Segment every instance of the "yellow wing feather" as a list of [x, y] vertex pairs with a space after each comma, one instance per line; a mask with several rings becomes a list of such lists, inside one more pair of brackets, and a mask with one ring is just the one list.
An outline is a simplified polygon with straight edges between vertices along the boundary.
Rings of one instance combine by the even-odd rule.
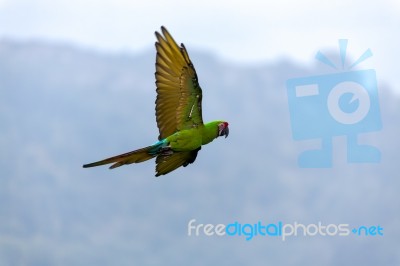
[[196, 149], [196, 150], [188, 152], [182, 152], [174, 153], [170, 155], [159, 155], [156, 159], [156, 176], [164, 175], [178, 168], [183, 165], [185, 167], [195, 161], [198, 152], [201, 148]]
[[156, 59], [156, 84], [157, 88], [156, 111], [156, 119], [160, 134], [159, 139], [165, 138], [180, 130], [199, 126], [203, 124], [201, 108], [202, 92], [198, 82], [196, 72], [185, 48], [183, 44], [179, 47], [165, 27], [161, 27], [162, 35], [156, 31], [157, 40], [156, 45], [157, 54]]

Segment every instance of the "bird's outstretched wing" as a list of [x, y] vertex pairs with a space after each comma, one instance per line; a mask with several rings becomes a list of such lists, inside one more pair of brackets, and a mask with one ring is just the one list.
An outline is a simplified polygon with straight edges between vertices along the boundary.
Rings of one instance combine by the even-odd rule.
[[199, 85], [195, 69], [183, 44], [179, 47], [165, 27], [161, 27], [162, 34], [155, 32], [157, 38], [156, 47], [157, 52], [156, 59], [156, 72], [155, 72], [157, 91], [156, 106], [156, 115], [157, 125], [159, 129], [159, 140], [163, 139], [183, 129], [189, 129], [203, 124], [201, 107], [202, 99], [202, 91]]
[[200, 147], [197, 149], [192, 151], [186, 152], [181, 152], [173, 153], [169, 155], [159, 155], [156, 159], [156, 176], [164, 175], [174, 170], [183, 165], [185, 167], [190, 164], [194, 162], [197, 156], [198, 151], [202, 148]]

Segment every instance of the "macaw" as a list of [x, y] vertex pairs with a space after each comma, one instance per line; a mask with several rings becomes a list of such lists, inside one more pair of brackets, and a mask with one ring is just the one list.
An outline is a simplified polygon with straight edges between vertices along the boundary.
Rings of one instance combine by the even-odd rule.
[[113, 163], [109, 168], [112, 169], [127, 164], [138, 163], [143, 162], [156, 157], [156, 176], [164, 175], [182, 166], [186, 166], [194, 162], [201, 147], [211, 142], [219, 136], [228, 136], [229, 132], [228, 122], [221, 120], [212, 121], [204, 124], [202, 117], [202, 91], [200, 87], [195, 69], [183, 44], [179, 47], [166, 28], [162, 26], [161, 29], [162, 34], [155, 32], [157, 40], [155, 44], [157, 53], [156, 56], [156, 73], [155, 71], [157, 97], [155, 102], [156, 120], [159, 131], [158, 141], [153, 145], [82, 166], [85, 168]]

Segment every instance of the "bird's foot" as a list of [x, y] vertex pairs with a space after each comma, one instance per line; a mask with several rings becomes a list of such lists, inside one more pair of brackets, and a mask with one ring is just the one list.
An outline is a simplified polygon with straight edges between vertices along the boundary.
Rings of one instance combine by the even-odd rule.
[[173, 149], [172, 151], [171, 147], [167, 146], [166, 147], [162, 147], [161, 150], [161, 155], [166, 156], [172, 155], [173, 153]]

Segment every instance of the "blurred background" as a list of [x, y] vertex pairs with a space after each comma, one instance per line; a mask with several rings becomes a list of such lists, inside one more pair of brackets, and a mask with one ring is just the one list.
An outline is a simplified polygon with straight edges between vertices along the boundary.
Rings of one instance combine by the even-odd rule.
[[[400, 265], [400, 229], [400, 187], [398, 158], [400, 125], [400, 78], [398, 74], [400, 5], [397, 1], [343, 1], [327, 2], [314, 0], [269, 2], [261, 1], [154, 1], [0, 0], [0, 265], [316, 265]], [[376, 69], [383, 130], [361, 135], [361, 141], [378, 147], [383, 155], [378, 164], [348, 164], [346, 160], [346, 137], [334, 137], [333, 167], [325, 169], [304, 169], [297, 166], [297, 155], [319, 141], [293, 141], [286, 89], [286, 79], [336, 72], [314, 59], [319, 50], [338, 63], [338, 39], [349, 39], [346, 61], [350, 64], [369, 48], [375, 55], [359, 65], [357, 69]], [[223, 119], [230, 122], [230, 136], [226, 139], [218, 139], [201, 150], [194, 164], [158, 178], [154, 178], [154, 161], [123, 167], [111, 171], [104, 167], [82, 169], [84, 164], [154, 143], [158, 135], [154, 113], [155, 89], [154, 78], [155, 64], [154, 32], [165, 24], [178, 43], [184, 42], [196, 68], [203, 91], [203, 117], [205, 121]], [[285, 222], [363, 225], [384, 227], [384, 236], [292, 237], [283, 242], [279, 238], [257, 237], [248, 242], [242, 237], [188, 237], [186, 227], [192, 218], [198, 223], [266, 223]]]

